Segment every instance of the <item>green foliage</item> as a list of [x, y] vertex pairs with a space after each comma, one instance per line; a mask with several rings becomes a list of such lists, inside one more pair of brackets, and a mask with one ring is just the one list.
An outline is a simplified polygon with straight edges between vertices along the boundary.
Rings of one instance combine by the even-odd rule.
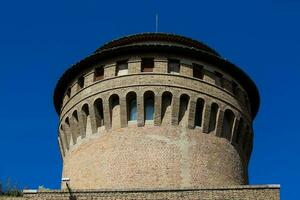
[[0, 183], [0, 196], [8, 196], [19, 197], [23, 195], [22, 191], [19, 189], [18, 188], [16, 183], [12, 185], [11, 182], [10, 178], [8, 178], [6, 182], [5, 189], [4, 189], [1, 180]]

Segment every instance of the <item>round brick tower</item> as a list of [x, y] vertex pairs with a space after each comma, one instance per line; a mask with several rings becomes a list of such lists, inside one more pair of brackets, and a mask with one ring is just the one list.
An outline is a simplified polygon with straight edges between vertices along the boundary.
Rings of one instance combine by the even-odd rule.
[[248, 183], [247, 169], [253, 143], [252, 121], [257, 113], [259, 105], [259, 96], [256, 86], [246, 74], [233, 64], [222, 58], [217, 52], [205, 45], [192, 39], [172, 34], [154, 33], [144, 33], [125, 37], [109, 42], [98, 49], [91, 55], [72, 66], [61, 77], [56, 87], [54, 97], [55, 107], [60, 117], [58, 140], [63, 160], [63, 177], [69, 177], [72, 189], [115, 189], [194, 188], [213, 186], [240, 185]]

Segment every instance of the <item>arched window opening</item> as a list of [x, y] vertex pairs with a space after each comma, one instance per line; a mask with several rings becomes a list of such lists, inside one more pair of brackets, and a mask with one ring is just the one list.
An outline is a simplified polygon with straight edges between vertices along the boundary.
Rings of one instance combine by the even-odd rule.
[[127, 117], [128, 121], [136, 121], [137, 119], [137, 102], [136, 93], [132, 92], [131, 92], [129, 93], [128, 93], [126, 98], [127, 104], [127, 115], [128, 115]]
[[164, 92], [162, 96], [162, 104], [161, 117], [162, 123], [163, 125], [170, 124], [171, 124], [171, 119], [172, 111], [171, 107], [172, 101], [172, 94], [169, 92]]
[[104, 122], [103, 107], [103, 103], [102, 99], [97, 99], [94, 103], [95, 118], [96, 122], [96, 127], [98, 128], [102, 126], [104, 126]]
[[82, 115], [83, 130], [86, 135], [87, 129], [87, 128], [91, 128], [87, 126], [90, 124], [89, 113], [89, 109], [87, 104], [84, 104], [81, 111]]
[[218, 113], [219, 107], [216, 103], [212, 103], [211, 108], [209, 123], [209, 132], [211, 132], [215, 130], [216, 126], [217, 115]]
[[67, 117], [65, 120], [66, 125], [69, 126], [70, 126], [69, 118]]
[[189, 98], [190, 99], [188, 95], [184, 94], [182, 95], [181, 95], [180, 99], [179, 114], [179, 121], [178, 119], [179, 124], [184, 125], [186, 122], [187, 124], [187, 114], [188, 112], [187, 111], [189, 102]]
[[77, 121], [78, 123], [78, 115], [76, 109], [72, 114], [72, 116], [76, 123]]
[[195, 126], [197, 126], [201, 127], [202, 125], [203, 107], [204, 109], [204, 100], [200, 98], [197, 101], [196, 105], [195, 118]]
[[240, 144], [242, 140], [243, 134], [244, 122], [243, 118], [241, 118], [238, 125], [237, 134], [235, 139], [235, 143], [238, 144]]
[[119, 96], [115, 94], [111, 96], [109, 101], [110, 105], [110, 115], [111, 127], [114, 128], [120, 128], [121, 126], [121, 122], [120, 109]]
[[149, 91], [144, 94], [144, 116], [145, 120], [153, 120], [154, 118], [154, 93], [150, 91]]
[[232, 131], [234, 120], [235, 117], [233, 112], [230, 110], [226, 110], [224, 114], [223, 123], [222, 128], [221, 137], [223, 137], [229, 140], [231, 139]]

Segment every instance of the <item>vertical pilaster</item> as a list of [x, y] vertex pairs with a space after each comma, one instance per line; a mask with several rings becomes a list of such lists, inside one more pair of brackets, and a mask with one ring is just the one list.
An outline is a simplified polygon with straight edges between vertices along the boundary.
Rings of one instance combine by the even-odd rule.
[[144, 126], [145, 122], [144, 117], [145, 119], [144, 112], [144, 100], [143, 95], [137, 95], [137, 126], [139, 127]]
[[205, 102], [204, 105], [203, 110], [202, 125], [202, 132], [205, 133], [209, 133], [209, 125], [210, 121], [211, 109], [211, 104], [207, 102]]
[[86, 134], [86, 127], [87, 121], [87, 117], [83, 110], [81, 110], [78, 114], [78, 122], [80, 133], [82, 139], [85, 138]]
[[172, 110], [171, 123], [172, 125], [177, 126], [178, 124], [179, 116], [180, 98], [175, 96], [173, 96]]
[[70, 119], [70, 127], [72, 136], [73, 144], [74, 146], [77, 142], [77, 139], [80, 134], [78, 123], [77, 118], [76, 120], [74, 116], [73, 115]]
[[232, 136], [230, 141], [231, 141], [232, 144], [235, 144], [237, 139], [237, 134], [240, 120], [235, 117], [233, 124], [232, 132]]
[[91, 125], [92, 133], [93, 134], [97, 133], [98, 128], [97, 125], [97, 120], [96, 122], [98, 116], [97, 115], [96, 110], [93, 104], [90, 104], [89, 108], [90, 114], [89, 112], [90, 116], [90, 121]]
[[128, 118], [127, 109], [126, 97], [120, 97], [120, 110], [121, 124], [121, 128], [126, 127], [127, 125]]
[[128, 73], [131, 74], [136, 73], [140, 73], [141, 71], [141, 59], [138, 57], [133, 57], [135, 58], [131, 58], [128, 62]]
[[191, 129], [195, 127], [195, 123], [196, 107], [196, 102], [197, 104], [196, 100], [192, 99], [191, 98], [189, 105], [189, 110], [188, 114], [189, 112], [188, 119], [188, 128], [192, 128]]
[[109, 104], [109, 100], [107, 99], [103, 99], [103, 108], [104, 122], [105, 128], [106, 130], [111, 129], [111, 116], [110, 109], [111, 109]]
[[110, 78], [115, 76], [116, 70], [116, 65], [114, 64], [110, 64], [112, 65], [105, 66], [104, 69], [104, 78]]
[[220, 109], [219, 109], [217, 117], [216, 127], [215, 134], [217, 137], [221, 137], [221, 136], [223, 125], [224, 111], [223, 111]]
[[154, 125], [159, 126], [161, 125], [162, 117], [161, 118], [162, 104], [162, 96], [160, 95], [155, 95], [155, 98], [154, 103], [155, 101], [154, 110]]
[[203, 80], [206, 82], [213, 84], [215, 84], [215, 74], [207, 70], [203, 70], [203, 74], [204, 72], [203, 76]]
[[91, 73], [87, 74], [84, 78], [84, 87], [91, 86], [89, 85], [93, 84], [94, 80], [94, 73]]
[[186, 76], [193, 77], [193, 70], [192, 65], [183, 61], [182, 61], [180, 65], [180, 74]]
[[70, 127], [68, 125], [64, 124], [62, 126], [63, 131], [62, 134], [63, 136], [66, 149], [69, 150], [70, 144], [70, 137], [71, 139], [70, 134], [71, 136]]
[[59, 137], [59, 142], [61, 146], [63, 154], [64, 154], [64, 157], [66, 155], [68, 148], [67, 148], [63, 132], [62, 131], [61, 129], [59, 132], [59, 135], [58, 139]]
[[167, 68], [168, 62], [167, 58], [162, 57], [158, 57], [154, 59], [154, 72], [159, 73], [167, 73]]

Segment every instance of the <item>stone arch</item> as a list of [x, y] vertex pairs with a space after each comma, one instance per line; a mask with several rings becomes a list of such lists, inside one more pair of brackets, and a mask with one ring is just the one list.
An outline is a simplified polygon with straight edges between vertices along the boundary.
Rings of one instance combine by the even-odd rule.
[[224, 113], [223, 124], [222, 123], [221, 137], [223, 137], [229, 140], [231, 139], [233, 127], [235, 116], [232, 110], [228, 109], [226, 109]]
[[171, 124], [172, 112], [172, 96], [173, 96], [171, 92], [170, 92], [167, 91], [162, 94], [162, 98], [161, 115], [161, 123], [162, 125], [166, 125]]
[[63, 131], [66, 142], [67, 149], [69, 149], [70, 145], [70, 138], [71, 140], [70, 134], [70, 130], [69, 132], [70, 128], [70, 122], [69, 117], [66, 117], [65, 122], [63, 126]]
[[195, 116], [194, 122], [195, 126], [197, 126], [202, 127], [203, 119], [204, 102], [204, 99], [200, 98], [198, 98], [196, 103]]
[[217, 103], [212, 103], [210, 109], [209, 125], [209, 129], [208, 130], [209, 133], [215, 131], [216, 127], [217, 116], [219, 111], [219, 107]]
[[100, 127], [104, 126], [104, 119], [103, 104], [103, 100], [100, 98], [99, 98], [95, 100], [93, 105], [94, 107], [95, 116], [96, 128], [98, 129]]
[[119, 96], [116, 94], [114, 94], [110, 96], [109, 100], [110, 122], [110, 127], [115, 128], [120, 128], [121, 126], [121, 117], [120, 112], [121, 112]]
[[146, 121], [155, 119], [154, 118], [154, 98], [155, 96], [153, 91], [146, 91], [144, 94], [144, 120]]
[[137, 94], [134, 92], [129, 92], [128, 94], [127, 92], [126, 99], [127, 104], [126, 102], [127, 115], [127, 119], [128, 123], [130, 121], [137, 121]]
[[180, 97], [179, 107], [178, 124], [181, 125], [187, 125], [188, 119], [188, 106], [190, 98], [187, 94], [182, 94]]

